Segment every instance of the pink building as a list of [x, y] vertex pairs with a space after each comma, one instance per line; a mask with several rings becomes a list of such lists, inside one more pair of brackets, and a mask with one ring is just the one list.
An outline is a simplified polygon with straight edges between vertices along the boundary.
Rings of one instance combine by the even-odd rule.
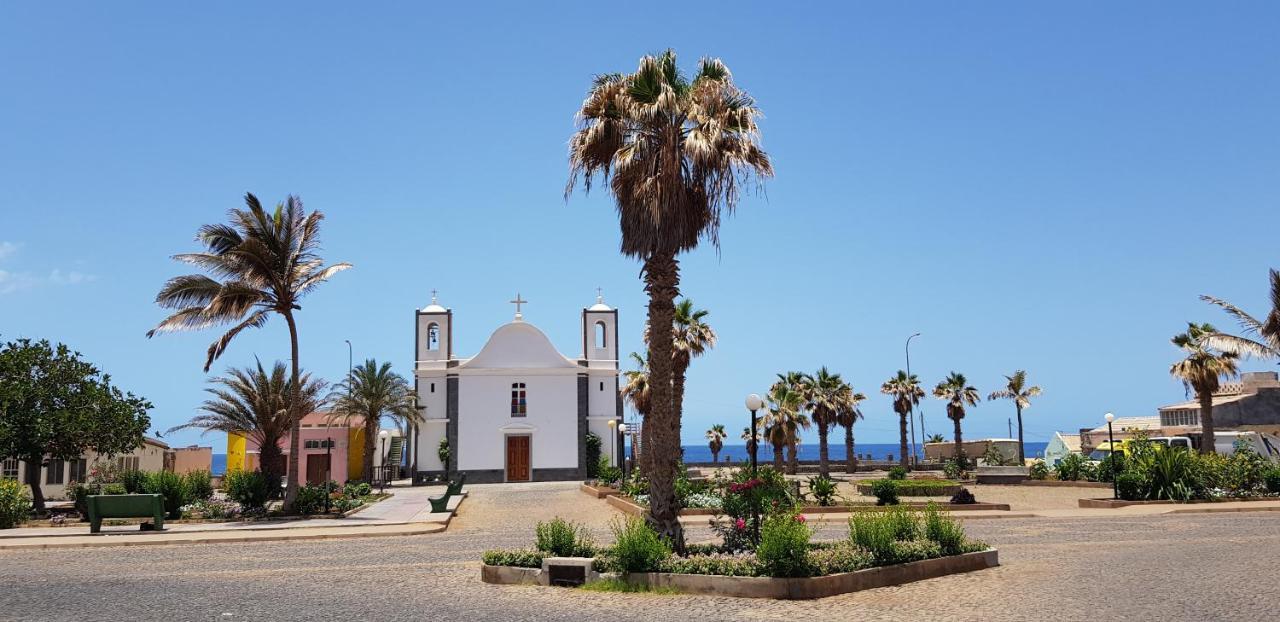
[[[359, 478], [363, 460], [363, 420], [352, 419], [349, 423], [341, 420], [331, 420], [328, 412], [317, 412], [304, 416], [301, 425], [301, 442], [299, 464], [305, 483], [321, 483], [330, 479], [342, 485], [346, 480]], [[253, 470], [258, 467], [260, 450], [255, 440], [234, 434], [228, 434], [228, 470], [240, 469]], [[285, 457], [285, 469], [287, 473], [290, 448], [290, 439], [286, 436], [281, 442], [281, 450]]]

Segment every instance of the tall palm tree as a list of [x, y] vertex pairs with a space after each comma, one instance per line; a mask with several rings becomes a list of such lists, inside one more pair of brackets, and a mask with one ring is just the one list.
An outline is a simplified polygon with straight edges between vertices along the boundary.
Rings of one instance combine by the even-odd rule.
[[762, 434], [760, 430], [757, 430], [753, 440], [750, 427], [745, 426], [740, 436], [741, 440], [745, 441], [748, 461], [753, 452], [753, 447], [759, 444], [762, 439]]
[[[175, 277], [166, 282], [156, 297], [157, 305], [176, 311], [146, 334], [149, 338], [159, 333], [201, 329], [227, 324], [235, 324], [209, 347], [204, 368], [206, 372], [239, 333], [246, 329], [262, 327], [273, 313], [281, 315], [288, 325], [291, 350], [291, 385], [296, 392], [301, 389], [298, 337], [295, 315], [304, 296], [337, 273], [352, 266], [346, 262], [326, 267], [318, 254], [321, 211], [306, 212], [299, 197], [290, 196], [272, 212], [267, 212], [253, 194], [245, 194], [246, 210], [233, 209], [229, 211], [230, 223], [205, 225], [198, 230], [197, 239], [205, 248], [205, 252], [174, 255], [174, 259], [203, 269], [214, 276], [198, 274]], [[289, 402], [295, 410], [291, 415], [289, 466], [284, 511], [291, 512], [298, 491], [301, 419], [306, 413], [295, 409], [303, 402], [300, 395]]]
[[812, 420], [817, 429], [819, 441], [819, 474], [823, 477], [830, 477], [828, 439], [830, 428], [838, 424], [842, 410], [850, 408], [853, 395], [851, 387], [843, 381], [839, 373], [832, 373], [824, 365], [815, 374], [807, 377], [806, 407], [812, 414]]
[[[650, 427], [647, 423], [651, 405], [651, 394], [649, 380], [649, 368], [647, 356], [631, 351], [630, 357], [636, 365], [637, 369], [623, 372], [625, 382], [619, 390], [620, 395], [625, 402], [629, 403], [638, 415], [646, 420], [646, 424], [642, 425], [641, 432], [640, 452], [637, 459], [640, 472], [647, 474], [648, 470], [646, 460], [649, 453], [647, 449], [650, 441], [649, 434]], [[632, 450], [634, 454], [636, 448], [633, 443]]]
[[1170, 341], [1185, 352], [1186, 358], [1174, 363], [1170, 369], [1171, 375], [1182, 381], [1188, 392], [1194, 392], [1200, 406], [1200, 418], [1202, 433], [1200, 453], [1215, 453], [1215, 429], [1213, 417], [1213, 395], [1220, 389], [1220, 379], [1235, 377], [1238, 373], [1237, 361], [1239, 357], [1235, 352], [1214, 350], [1205, 344], [1206, 336], [1219, 334], [1211, 324], [1188, 323], [1188, 331], [1174, 336]]
[[909, 452], [907, 436], [908, 417], [913, 407], [918, 405], [925, 393], [916, 374], [908, 375], [905, 371], [899, 370], [897, 374], [882, 384], [880, 391], [884, 394], [891, 396], [893, 411], [899, 415], [900, 441], [900, 464], [904, 467], [909, 467]]
[[788, 452], [787, 471], [790, 475], [798, 473], [799, 462], [798, 453], [801, 442], [800, 429], [809, 429], [812, 420], [803, 413], [808, 409], [813, 389], [813, 380], [805, 372], [790, 371], [784, 374], [777, 374], [778, 379], [770, 390], [777, 390], [781, 388], [795, 394], [799, 402], [795, 407], [795, 419], [800, 425], [796, 427], [790, 428], [787, 447]]
[[723, 449], [724, 440], [728, 437], [723, 424], [714, 424], [711, 428], [707, 430], [706, 435], [710, 449], [713, 455], [713, 462], [718, 463], [719, 452]]
[[794, 472], [797, 450], [799, 443], [801, 429], [810, 428], [810, 420], [802, 411], [804, 404], [804, 396], [801, 391], [802, 385], [791, 385], [780, 381], [773, 385], [767, 396], [764, 437], [773, 447], [775, 469], [784, 470], [783, 455], [784, 450], [789, 450], [791, 457], [786, 468], [787, 472]]
[[[759, 146], [758, 110], [753, 99], [736, 86], [727, 67], [719, 59], [705, 58], [691, 80], [677, 68], [675, 52], [670, 51], [643, 57], [635, 73], [597, 75], [578, 113], [578, 129], [570, 139], [568, 197], [580, 181], [588, 193], [596, 176], [610, 184], [620, 221], [622, 254], [642, 260], [645, 288], [649, 296], [647, 325], [655, 328], [673, 326], [675, 300], [679, 293], [678, 253], [695, 249], [704, 238], [718, 248], [719, 226], [724, 215], [735, 210], [743, 183], [773, 175], [770, 159]], [[649, 352], [652, 377], [652, 411], [644, 429], [651, 433], [650, 492], [650, 520], [682, 553], [684, 546], [674, 485], [680, 450], [680, 425], [672, 398], [673, 360], [671, 342], [654, 339]]]
[[1026, 386], [1026, 371], [1017, 369], [1012, 376], [1006, 376], [1007, 382], [1005, 389], [993, 392], [989, 395], [988, 400], [993, 401], [997, 399], [1008, 399], [1013, 401], [1015, 405], [1018, 425], [1018, 453], [1019, 465], [1025, 465], [1025, 452], [1024, 448], [1022, 414], [1023, 409], [1030, 406], [1032, 398], [1040, 395], [1042, 391], [1039, 386]]
[[846, 472], [851, 474], [856, 472], [857, 466], [856, 455], [854, 449], [854, 440], [853, 427], [857, 420], [864, 418], [858, 404], [866, 400], [866, 395], [855, 391], [846, 382], [844, 386], [848, 394], [847, 399], [836, 412], [836, 423], [844, 428], [845, 432], [844, 438], [846, 454]]
[[1270, 296], [1272, 308], [1264, 320], [1260, 321], [1238, 307], [1224, 300], [1202, 294], [1201, 299], [1222, 308], [1239, 322], [1246, 336], [1237, 336], [1221, 333], [1200, 336], [1205, 347], [1225, 352], [1231, 352], [1243, 357], [1280, 358], [1280, 271], [1273, 269], [1270, 272]]
[[977, 389], [968, 385], [965, 376], [956, 372], [951, 372], [949, 376], [938, 384], [933, 391], [934, 396], [947, 402], [946, 409], [947, 416], [954, 422], [954, 433], [955, 457], [959, 460], [965, 460], [962, 443], [961, 421], [965, 415], [965, 406], [974, 407], [980, 402], [980, 395]]
[[296, 394], [302, 400], [296, 409], [291, 403], [294, 393], [284, 362], [276, 362], [269, 373], [259, 360], [254, 368], [229, 368], [224, 376], [214, 378], [209, 381], [213, 385], [205, 390], [212, 396], [199, 406], [200, 413], [187, 423], [168, 429], [166, 434], [185, 429], [200, 429], [207, 433], [212, 431], [240, 434], [255, 442], [259, 448], [259, 470], [267, 477], [270, 491], [277, 492], [284, 465], [280, 443], [292, 430], [294, 413], [310, 413], [320, 410], [324, 404], [322, 393], [328, 384], [305, 373], [300, 376], [302, 390]]
[[360, 421], [364, 429], [362, 471], [362, 479], [367, 482], [373, 481], [373, 464], [377, 436], [384, 420], [392, 421], [399, 427], [409, 423], [421, 422], [423, 417], [416, 407], [415, 393], [406, 379], [391, 371], [391, 362], [385, 362], [379, 365], [375, 359], [368, 359], [363, 363], [354, 367], [347, 379], [335, 386], [328, 399], [334, 404], [331, 418], [349, 424]]

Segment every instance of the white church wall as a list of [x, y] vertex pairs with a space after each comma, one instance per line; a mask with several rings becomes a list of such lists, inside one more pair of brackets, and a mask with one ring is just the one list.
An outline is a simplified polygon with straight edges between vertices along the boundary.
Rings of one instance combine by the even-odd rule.
[[593, 374], [589, 377], [588, 388], [588, 416], [602, 416], [617, 417], [617, 385], [616, 376], [612, 374]]
[[[531, 439], [531, 465], [532, 469], [578, 468], [577, 374], [564, 373], [555, 375], [462, 375], [459, 380], [459, 433], [458, 470], [505, 470], [505, 434], [523, 433], [521, 428], [529, 428]], [[511, 417], [511, 385], [515, 382], [524, 382], [527, 398], [527, 416]]]
[[611, 443], [616, 443], [616, 433], [612, 432], [608, 424], [608, 419], [588, 419], [588, 430], [600, 438], [602, 442], [601, 449], [601, 456], [612, 458], [615, 452], [611, 452]]
[[432, 422], [428, 421], [423, 423], [419, 428], [418, 445], [415, 449], [419, 471], [444, 471], [445, 467], [438, 457], [438, 449], [441, 439], [445, 438], [447, 427], [443, 421]]
[[424, 416], [433, 419], [447, 419], [446, 400], [446, 377], [442, 375], [436, 376], [419, 376], [417, 382], [418, 402], [419, 406], [425, 407]]

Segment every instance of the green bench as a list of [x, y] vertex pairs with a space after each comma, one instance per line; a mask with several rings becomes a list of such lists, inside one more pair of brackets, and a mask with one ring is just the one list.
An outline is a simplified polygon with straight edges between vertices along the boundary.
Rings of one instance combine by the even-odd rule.
[[466, 473], [460, 473], [457, 480], [452, 480], [448, 483], [446, 495], [455, 496], [460, 495], [466, 478]]
[[124, 495], [88, 495], [86, 501], [91, 533], [100, 533], [103, 518], [153, 518], [156, 531], [163, 528], [165, 512], [163, 496], [158, 494], [128, 494]]
[[438, 496], [428, 498], [430, 502], [433, 513], [438, 513], [447, 512], [447, 505], [451, 495], [447, 491], [443, 494]]

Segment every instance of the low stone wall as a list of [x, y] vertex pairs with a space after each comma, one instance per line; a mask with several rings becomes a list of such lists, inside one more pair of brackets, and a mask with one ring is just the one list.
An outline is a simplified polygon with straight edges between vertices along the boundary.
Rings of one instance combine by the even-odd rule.
[[1104, 499], [1080, 499], [1078, 503], [1080, 508], [1097, 509], [1113, 509], [1137, 505], [1160, 505], [1177, 504], [1181, 505], [1192, 504], [1208, 504], [1222, 502], [1276, 501], [1275, 497], [1241, 497], [1231, 498], [1225, 497], [1220, 499], [1209, 500], [1205, 499], [1198, 499], [1186, 501], [1160, 500], [1126, 500]]
[[[998, 566], [998, 550], [990, 549], [985, 551], [818, 577], [800, 578], [740, 577], [661, 573], [635, 573], [616, 575], [624, 582], [653, 588], [671, 588], [683, 593], [747, 598], [812, 599], [901, 584]], [[541, 569], [501, 567], [481, 565], [481, 580], [488, 583], [533, 585], [541, 583]]]
[[619, 490], [610, 487], [602, 486], [599, 487], [584, 483], [580, 485], [580, 490], [599, 499], [621, 494]]
[[[915, 508], [922, 508], [932, 503], [944, 511], [981, 511], [985, 510], [1008, 511], [1012, 508], [1007, 504], [990, 503], [956, 504], [944, 502], [907, 501], [899, 505]], [[830, 506], [803, 506], [797, 509], [802, 514], [844, 513], [867, 511], [874, 511], [886, 508], [873, 503], [855, 503]], [[648, 511], [646, 507], [638, 504], [629, 498], [617, 495], [607, 497], [608, 503], [623, 512], [635, 516], [642, 516]], [[687, 508], [680, 511], [680, 516], [713, 516], [717, 510], [705, 508]]]
[[1045, 480], [1026, 479], [1017, 485], [1030, 486], [1055, 487], [1105, 488], [1111, 489], [1113, 484], [1105, 482], [1079, 481]]

